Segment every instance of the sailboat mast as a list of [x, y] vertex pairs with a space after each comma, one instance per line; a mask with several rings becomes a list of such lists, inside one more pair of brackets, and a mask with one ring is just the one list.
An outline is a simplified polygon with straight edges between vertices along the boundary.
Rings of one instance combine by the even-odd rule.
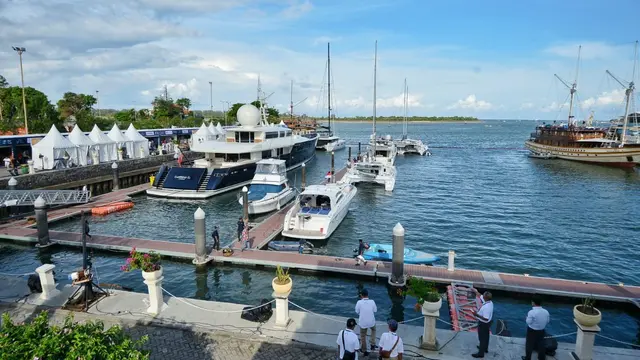
[[628, 125], [628, 121], [630, 102], [633, 94], [634, 88], [634, 83], [636, 67], [637, 52], [638, 44], [637, 40], [635, 44], [634, 55], [634, 62], [631, 82], [629, 82], [629, 85], [625, 92], [626, 97], [625, 116], [624, 115], [623, 130], [621, 140], [621, 145], [624, 146], [626, 139], [626, 134]]
[[293, 106], [294, 108], [293, 99], [293, 80], [291, 80], [290, 91], [290, 120], [293, 121]]
[[330, 43], [328, 43], [327, 46], [327, 75], [328, 103], [328, 127], [329, 133], [331, 130], [331, 74], [330, 53]]
[[404, 80], [404, 88], [403, 95], [404, 93], [403, 102], [404, 111], [403, 118], [403, 139], [406, 139], [407, 133], [407, 118], [408, 98], [408, 90], [406, 78]]
[[576, 68], [576, 75], [573, 83], [570, 89], [570, 102], [568, 120], [568, 126], [576, 122], [574, 121], [573, 120], [574, 116], [573, 115], [572, 116], [574, 95], [577, 90], [577, 80], [579, 71], [579, 67], [581, 50], [581, 46], [579, 46], [578, 58]]
[[374, 62], [374, 69], [373, 92], [373, 112], [372, 116], [373, 130], [373, 134], [374, 140], [373, 144], [374, 148], [374, 153], [375, 155], [376, 133], [376, 102], [377, 92], [376, 94], [377, 88], [377, 39], [375, 43]]

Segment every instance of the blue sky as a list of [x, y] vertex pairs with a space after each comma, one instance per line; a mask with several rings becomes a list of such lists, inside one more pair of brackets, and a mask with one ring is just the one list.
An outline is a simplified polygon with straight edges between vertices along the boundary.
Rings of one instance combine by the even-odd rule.
[[17, 0], [0, 3], [0, 72], [14, 85], [20, 80], [16, 57], [11, 45], [25, 46], [25, 82], [44, 91], [54, 102], [66, 91], [92, 93], [99, 89], [102, 107], [147, 107], [166, 84], [172, 97], [189, 96], [198, 110], [210, 108], [209, 80], [213, 82], [214, 109], [222, 109], [221, 101], [241, 102], [254, 100], [258, 73], [272, 104], [287, 112], [290, 80], [294, 81], [294, 101], [304, 100], [295, 111], [315, 115], [324, 114], [323, 82], [327, 41], [331, 42], [335, 90], [333, 106], [338, 116], [371, 115], [372, 108], [373, 43], [379, 40], [378, 114], [400, 116], [402, 107], [402, 82], [406, 76], [410, 91], [410, 115], [468, 115], [482, 118], [565, 119], [567, 90], [552, 76], [555, 72], [569, 82], [574, 79], [578, 44], [583, 46], [578, 83], [578, 118], [585, 117], [593, 110], [599, 120], [622, 114], [624, 89], [604, 74], [607, 68], [624, 80], [632, 80], [634, 30], [640, 3], [636, 1], [537, 1], [529, 3], [509, 1], [253, 0], [114, 0], [100, 4], [86, 0]]

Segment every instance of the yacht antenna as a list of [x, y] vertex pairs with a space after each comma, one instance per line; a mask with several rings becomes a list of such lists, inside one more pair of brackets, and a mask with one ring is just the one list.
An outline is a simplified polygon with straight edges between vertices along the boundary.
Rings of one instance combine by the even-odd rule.
[[373, 93], [373, 111], [372, 115], [373, 131], [373, 155], [375, 158], [376, 146], [376, 100], [377, 92], [376, 94], [377, 78], [377, 40], [375, 41], [374, 62], [374, 70]]
[[576, 73], [575, 77], [574, 82], [570, 85], [559, 76], [560, 75], [554, 74], [554, 75], [562, 84], [570, 90], [570, 102], [568, 120], [568, 125], [571, 125], [575, 123], [573, 114], [572, 113], [573, 109], [573, 105], [574, 95], [577, 90], [577, 81], [579, 70], [579, 66], [581, 50], [581, 46], [579, 46], [578, 57], [576, 68]]

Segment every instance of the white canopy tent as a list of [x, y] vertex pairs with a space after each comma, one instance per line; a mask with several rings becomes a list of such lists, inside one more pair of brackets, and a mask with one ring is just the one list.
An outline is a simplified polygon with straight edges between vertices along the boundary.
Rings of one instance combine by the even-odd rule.
[[214, 139], [218, 138], [218, 137], [220, 134], [217, 129], [215, 125], [211, 122], [208, 127], [208, 129], [210, 132], [214, 137]]
[[131, 123], [125, 133], [125, 137], [133, 142], [133, 146], [134, 152], [130, 153], [130, 158], [144, 158], [149, 157], [149, 140], [140, 134], [136, 128]]
[[99, 162], [99, 158], [98, 149], [95, 143], [88, 137], [84, 134], [77, 124], [76, 124], [71, 132], [68, 136], [68, 140], [72, 143], [78, 147], [78, 160], [80, 165], [85, 166], [89, 164], [94, 164]]
[[216, 126], [216, 129], [220, 135], [224, 135], [226, 132], [223, 128], [219, 122], [218, 122]]
[[34, 167], [38, 169], [53, 169], [59, 164], [68, 156], [68, 159], [78, 165], [78, 147], [63, 136], [60, 133], [53, 124], [47, 135], [34, 145], [32, 145], [32, 157], [34, 161]]
[[98, 126], [94, 124], [94, 126], [89, 136], [96, 146], [98, 150], [99, 158], [99, 162], [106, 162], [113, 161], [118, 159], [117, 152], [117, 146], [116, 142], [112, 140], [106, 135], [103, 132]]
[[[125, 149], [127, 156], [130, 158], [136, 157], [132, 154], [134, 154], [134, 144], [132, 140], [126, 138], [122, 133], [116, 123], [114, 125], [107, 135], [110, 139], [114, 141], [116, 144], [118, 151], [121, 149]], [[120, 159], [120, 155], [118, 155], [118, 159]]]
[[215, 140], [216, 137], [214, 133], [211, 132], [207, 126], [203, 123], [199, 129], [191, 136], [191, 146], [207, 141]]

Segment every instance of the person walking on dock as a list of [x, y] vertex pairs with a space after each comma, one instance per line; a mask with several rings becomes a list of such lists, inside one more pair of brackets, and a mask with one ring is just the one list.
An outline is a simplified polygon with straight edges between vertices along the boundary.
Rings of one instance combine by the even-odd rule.
[[337, 340], [339, 355], [339, 360], [358, 360], [357, 350], [360, 349], [360, 343], [357, 336], [354, 331], [356, 324], [356, 320], [352, 318], [348, 318], [346, 326], [346, 329], [339, 332]]
[[360, 266], [360, 262], [363, 262], [365, 266], [367, 262], [365, 259], [363, 255], [365, 251], [365, 250], [369, 248], [368, 244], [364, 243], [362, 239], [359, 240], [358, 252], [356, 258], [356, 266]]
[[244, 229], [245, 225], [244, 221], [242, 217], [240, 217], [237, 223], [237, 229], [238, 241], [241, 241], [242, 237], [242, 233]]
[[398, 322], [392, 319], [388, 321], [388, 327], [389, 331], [382, 334], [379, 344], [380, 358], [385, 359], [389, 359], [402, 360], [404, 351], [403, 343], [402, 339], [398, 336], [396, 332], [398, 328]]
[[355, 310], [359, 317], [358, 323], [360, 328], [360, 334], [361, 350], [366, 357], [369, 353], [367, 346], [366, 337], [368, 329], [371, 329], [370, 342], [370, 350], [376, 350], [376, 325], [375, 314], [377, 311], [377, 307], [375, 301], [368, 298], [368, 289], [362, 289], [360, 292], [360, 299], [355, 306]]
[[545, 335], [545, 328], [551, 319], [548, 311], [540, 306], [542, 303], [540, 295], [534, 295], [532, 299], [532, 308], [528, 313], [526, 320], [527, 326], [526, 343], [525, 347], [526, 355], [521, 357], [524, 360], [531, 360], [533, 350], [535, 349], [538, 354], [538, 360], [546, 360], [545, 341], [544, 337]]
[[84, 224], [83, 225], [83, 231], [87, 238], [88, 237], [90, 239], [93, 237], [90, 234], [90, 229], [89, 225], [88, 220], [85, 220]]
[[221, 250], [220, 249], [219, 226], [218, 228], [217, 224], [215, 227], [214, 225], [214, 231], [212, 232], [213, 244], [213, 248], [217, 251]]
[[480, 299], [483, 305], [478, 310], [473, 312], [473, 314], [478, 320], [478, 329], [477, 329], [479, 341], [478, 352], [473, 354], [472, 357], [477, 358], [484, 358], [484, 354], [488, 353], [488, 349], [493, 312], [494, 306], [492, 300], [492, 294], [486, 290], [481, 296], [477, 289], [473, 288], [476, 296], [480, 295]]

